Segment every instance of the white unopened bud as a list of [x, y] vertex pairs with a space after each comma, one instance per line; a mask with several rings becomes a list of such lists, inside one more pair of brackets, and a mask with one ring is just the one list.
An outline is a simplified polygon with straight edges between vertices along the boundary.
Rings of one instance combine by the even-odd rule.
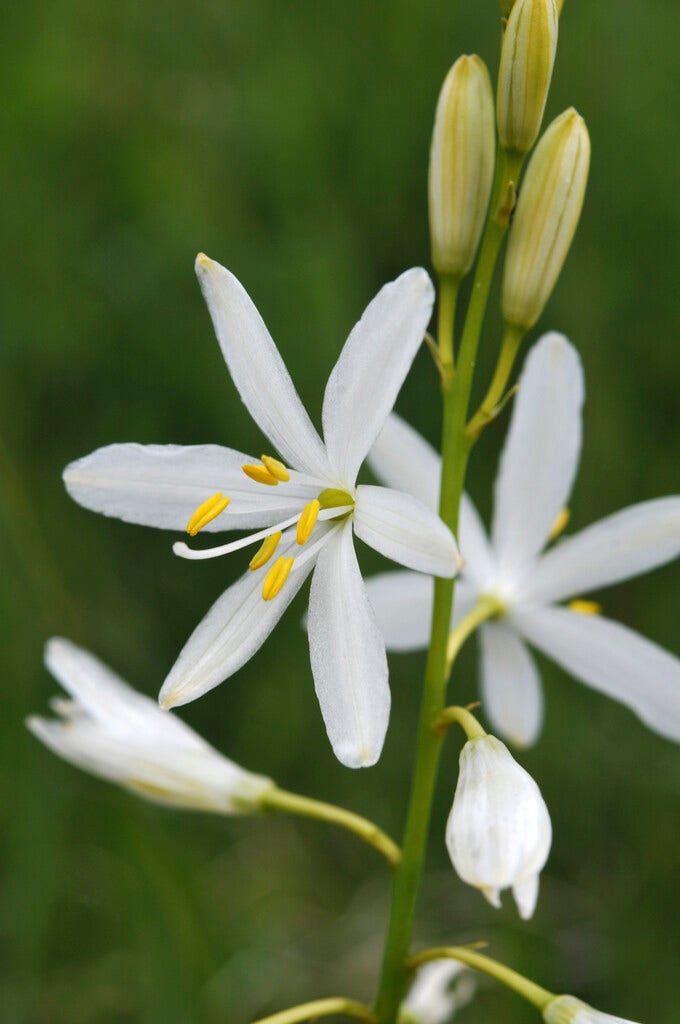
[[469, 270], [473, 262], [483, 228], [493, 180], [495, 153], [495, 140], [492, 90], [487, 68], [478, 56], [461, 56], [449, 71], [441, 90], [437, 106], [430, 156], [429, 177], [429, 203], [432, 261], [438, 272], [461, 276]]
[[548, 1024], [634, 1024], [634, 1022], [615, 1016], [597, 1011], [580, 1000], [568, 995], [562, 995], [550, 1001], [543, 1011], [544, 1021]]
[[[515, 0], [500, 0], [500, 4], [502, 13], [506, 18], [509, 15], [515, 3]], [[565, 0], [556, 0], [557, 13], [560, 14]]]
[[453, 865], [462, 880], [480, 889], [493, 906], [500, 907], [500, 891], [511, 887], [521, 918], [532, 917], [538, 896], [539, 874], [548, 857], [552, 838], [551, 822], [547, 808], [535, 781], [514, 759], [504, 744], [492, 735], [468, 740], [461, 752], [459, 778], [446, 830], [446, 842]]
[[584, 120], [572, 107], [550, 123], [529, 162], [511, 228], [505, 263], [502, 297], [503, 315], [506, 323], [526, 329], [534, 324], [542, 312], [560, 273], [577, 227], [584, 199], [590, 160], [590, 139]]
[[462, 964], [450, 959], [428, 962], [419, 969], [415, 979], [400, 1009], [399, 1024], [447, 1024], [454, 1014], [473, 998], [476, 988], [476, 982], [471, 972]]
[[151, 801], [173, 806], [225, 814], [255, 813], [260, 810], [259, 799], [275, 785], [268, 778], [251, 774], [221, 755], [178, 718], [160, 708], [156, 702], [134, 691], [95, 657], [66, 640], [53, 638], [47, 645], [45, 659], [47, 668], [69, 693], [72, 699], [56, 698], [51, 705], [60, 717], [52, 719], [32, 717], [26, 722], [32, 732], [55, 753], [84, 770], [118, 784]]
[[510, 13], [503, 39], [500, 62], [497, 98], [497, 123], [500, 144], [506, 149], [525, 154], [531, 149], [539, 134], [551, 79], [556, 50], [559, 18], [555, 0], [516, 0]]

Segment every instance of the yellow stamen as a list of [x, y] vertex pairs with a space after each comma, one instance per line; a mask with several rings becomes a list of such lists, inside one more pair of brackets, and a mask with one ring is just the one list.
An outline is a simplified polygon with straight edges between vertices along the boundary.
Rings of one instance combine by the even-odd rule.
[[589, 615], [599, 615], [602, 611], [602, 607], [599, 603], [592, 601], [577, 599], [568, 602], [567, 607], [572, 611], [580, 614]]
[[321, 508], [326, 509], [354, 505], [354, 500], [350, 494], [342, 489], [334, 488], [326, 488], [319, 495], [319, 501]]
[[286, 581], [294, 563], [294, 557], [279, 556], [279, 557], [269, 570], [265, 578], [262, 590], [262, 598], [266, 601], [272, 600], [280, 592]]
[[217, 492], [198, 507], [189, 520], [186, 527], [186, 532], [191, 536], [195, 536], [200, 530], [224, 511], [230, 502], [230, 497], [222, 497], [222, 492]]
[[261, 460], [268, 472], [279, 481], [286, 482], [290, 480], [290, 473], [284, 464], [280, 461], [270, 456], [262, 455]]
[[302, 545], [306, 543], [310, 536], [317, 520], [320, 508], [320, 503], [316, 498], [304, 507], [297, 524], [296, 535], [296, 540], [298, 545]]
[[274, 486], [278, 485], [279, 481], [264, 465], [250, 464], [246, 464], [241, 467], [246, 476], [258, 483]]
[[567, 526], [571, 516], [570, 508], [564, 507], [558, 514], [551, 528], [548, 538], [549, 541], [553, 541], [558, 538]]
[[254, 571], [265, 565], [273, 555], [277, 547], [282, 535], [281, 531], [277, 531], [266, 538], [249, 564], [250, 569]]

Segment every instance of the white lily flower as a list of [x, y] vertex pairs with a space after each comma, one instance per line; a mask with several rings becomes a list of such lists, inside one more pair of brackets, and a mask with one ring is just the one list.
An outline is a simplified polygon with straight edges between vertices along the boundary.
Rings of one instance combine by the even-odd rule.
[[552, 839], [552, 831], [549, 813], [536, 782], [514, 759], [504, 744], [494, 736], [487, 735], [467, 741], [461, 752], [459, 776], [452, 807], [446, 827], [446, 843], [453, 866], [463, 881], [478, 888], [494, 907], [500, 907], [500, 890], [511, 888], [521, 916], [525, 920], [532, 916], [538, 898], [539, 875], [548, 857]]
[[428, 505], [409, 494], [387, 488], [356, 484], [358, 471], [385, 422], [423, 338], [435, 295], [425, 270], [410, 269], [380, 291], [350, 334], [327, 384], [323, 406], [324, 443], [311, 423], [264, 322], [243, 287], [229, 271], [201, 254], [195, 265], [225, 360], [244, 403], [285, 464], [268, 455], [260, 461], [231, 449], [208, 445], [195, 447], [122, 445], [107, 446], [68, 466], [63, 476], [70, 496], [86, 507], [133, 522], [175, 529], [197, 530], [258, 528], [253, 535], [213, 549], [196, 551], [177, 543], [174, 550], [183, 557], [199, 559], [223, 555], [258, 541], [265, 542], [250, 563], [250, 571], [221, 596], [191, 636], [163, 685], [159, 699], [166, 708], [184, 704], [204, 694], [239, 669], [262, 645], [313, 568], [308, 621], [311, 661], [316, 689], [329, 736], [338, 760], [351, 767], [373, 765], [380, 755], [389, 717], [390, 697], [385, 644], [368, 601], [354, 549], [353, 533], [387, 557], [422, 573], [452, 578], [461, 564], [453, 535]]
[[27, 719], [28, 728], [52, 751], [71, 763], [93, 774], [118, 784], [138, 795], [161, 804], [225, 814], [247, 814], [259, 812], [259, 799], [275, 785], [270, 779], [247, 772], [220, 754], [178, 718], [161, 709], [156, 702], [136, 692], [95, 657], [67, 640], [54, 637], [46, 646], [45, 665], [73, 699], [55, 698], [50, 704], [59, 717], [49, 719], [33, 716]]
[[568, 995], [563, 995], [551, 1000], [543, 1012], [544, 1021], [548, 1024], [634, 1024], [634, 1022], [595, 1010], [580, 1000]]
[[[648, 727], [673, 740], [680, 741], [680, 660], [625, 626], [598, 615], [596, 605], [580, 600], [558, 603], [642, 573], [676, 558], [680, 552], [680, 496], [670, 496], [642, 502], [613, 514], [542, 552], [567, 504], [577, 468], [581, 445], [581, 410], [584, 392], [582, 367], [577, 352], [564, 336], [551, 332], [540, 339], [527, 356], [495, 485], [495, 507], [490, 540], [470, 499], [464, 496], [458, 537], [465, 566], [456, 590], [455, 617], [456, 622], [485, 594], [501, 603], [505, 613], [481, 627], [481, 700], [494, 730], [519, 746], [534, 743], [542, 725], [543, 702], [539, 674], [524, 640], [529, 642], [589, 686], [629, 707]], [[402, 572], [382, 574], [367, 581], [369, 596], [390, 650], [412, 650], [428, 646], [432, 604], [432, 591], [423, 577]], [[380, 480], [415, 493], [437, 508], [440, 456], [404, 420], [391, 415], [369, 459]]]
[[470, 971], [462, 964], [450, 959], [443, 959], [425, 963], [418, 971], [414, 980], [400, 1009], [399, 1024], [446, 1024], [455, 1014], [461, 1008], [471, 1001], [476, 990], [476, 982]]

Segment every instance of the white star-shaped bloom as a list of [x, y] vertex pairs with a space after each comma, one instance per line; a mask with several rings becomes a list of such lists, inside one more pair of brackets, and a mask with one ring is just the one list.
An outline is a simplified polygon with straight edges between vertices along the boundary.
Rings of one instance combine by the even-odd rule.
[[[539, 676], [525, 640], [543, 652], [583, 682], [631, 708], [645, 724], [665, 737], [680, 741], [680, 660], [637, 633], [596, 613], [597, 606], [579, 599], [561, 607], [560, 602], [637, 575], [674, 559], [680, 552], [680, 496], [670, 496], [642, 502], [615, 513], [544, 551], [571, 493], [581, 447], [581, 412], [584, 394], [582, 365], [575, 349], [564, 336], [551, 332], [538, 341], [527, 356], [495, 485], [495, 504], [491, 537], [487, 536], [472, 502], [464, 495], [458, 537], [465, 566], [456, 590], [455, 621], [459, 620], [483, 594], [495, 597], [504, 613], [481, 627], [481, 700], [494, 730], [519, 746], [535, 742], [542, 724], [543, 702]], [[413, 650], [428, 646], [433, 590], [424, 577], [401, 571], [379, 575], [367, 581], [370, 599], [390, 650]], [[390, 416], [368, 460], [380, 479], [416, 494], [437, 508], [441, 459], [428, 443], [400, 418]]]
[[426, 271], [413, 268], [380, 290], [350, 335], [328, 380], [322, 410], [324, 442], [309, 419], [267, 328], [243, 287], [229, 271], [201, 254], [195, 266], [226, 363], [243, 402], [280, 457], [265, 456], [259, 461], [234, 450], [210, 445], [187, 447], [126, 444], [104, 447], [68, 466], [63, 476], [70, 495], [83, 506], [132, 522], [172, 529], [256, 529], [255, 534], [206, 551], [175, 544], [176, 553], [189, 558], [215, 557], [263, 541], [245, 576], [225, 591], [192, 634], [162, 687], [160, 698], [165, 707], [182, 705], [204, 694], [239, 669], [262, 645], [313, 568], [308, 620], [311, 663], [316, 689], [329, 737], [338, 759], [351, 768], [373, 764], [380, 755], [389, 717], [390, 697], [385, 644], [371, 609], [354, 550], [353, 534], [389, 558], [418, 572], [451, 578], [461, 565], [454, 537], [430, 507], [411, 493], [356, 483], [358, 471], [385, 422], [423, 338], [431, 314], [434, 292]]
[[27, 720], [28, 727], [52, 751], [71, 763], [95, 775], [116, 783], [146, 799], [166, 805], [225, 814], [248, 814], [260, 811], [259, 799], [275, 785], [270, 779], [246, 771], [219, 753], [179, 719], [160, 708], [156, 702], [135, 691], [94, 656], [65, 639], [55, 638], [48, 642], [45, 653], [45, 666], [70, 694], [70, 699], [56, 698], [50, 704], [59, 717], [49, 719], [33, 716]]

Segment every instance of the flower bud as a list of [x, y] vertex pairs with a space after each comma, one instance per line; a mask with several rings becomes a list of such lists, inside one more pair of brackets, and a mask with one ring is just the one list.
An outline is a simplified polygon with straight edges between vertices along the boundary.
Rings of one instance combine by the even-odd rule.
[[550, 817], [538, 787], [531, 777], [513, 758], [504, 744], [492, 735], [486, 735], [466, 742], [460, 756], [460, 771], [453, 804], [446, 827], [446, 842], [453, 865], [462, 880], [480, 889], [493, 906], [500, 907], [500, 891], [511, 886], [521, 917], [526, 920], [533, 914], [538, 896], [539, 874], [547, 859], [552, 837]]
[[568, 995], [553, 998], [543, 1010], [544, 1021], [548, 1024], [635, 1024], [633, 1022], [595, 1010], [580, 1000]]
[[473, 998], [476, 988], [476, 982], [472, 974], [463, 964], [448, 959], [432, 961], [422, 966], [419, 970], [400, 1009], [398, 1020], [400, 1024], [448, 1024], [454, 1014]]
[[[503, 16], [507, 17], [510, 13], [515, 3], [515, 0], [500, 0], [501, 9]], [[564, 0], [556, 0], [557, 13], [560, 14], [563, 6]]]
[[177, 807], [226, 814], [256, 813], [261, 810], [259, 799], [275, 785], [268, 778], [252, 774], [221, 755], [178, 718], [160, 708], [156, 702], [134, 691], [95, 657], [66, 640], [52, 638], [46, 647], [45, 665], [70, 694], [71, 699], [56, 698], [51, 705], [60, 718], [30, 717], [27, 723], [32, 732], [55, 753], [84, 770], [118, 784], [151, 801]]
[[433, 264], [439, 273], [461, 276], [469, 270], [473, 262], [484, 223], [493, 180], [495, 152], [492, 89], [487, 69], [481, 58], [474, 56], [461, 56], [449, 71], [441, 90], [437, 106], [430, 156], [429, 177], [429, 209]]
[[523, 154], [531, 149], [539, 133], [553, 69], [558, 33], [558, 15], [555, 0], [517, 0], [512, 7], [503, 39], [500, 62], [497, 99], [497, 123], [500, 144], [505, 148]]
[[560, 273], [576, 229], [582, 208], [590, 161], [590, 141], [585, 122], [574, 109], [570, 108], [552, 122], [541, 139], [527, 169], [511, 229], [505, 263], [502, 297], [503, 315], [506, 323], [528, 330], [534, 324], [542, 312]]

